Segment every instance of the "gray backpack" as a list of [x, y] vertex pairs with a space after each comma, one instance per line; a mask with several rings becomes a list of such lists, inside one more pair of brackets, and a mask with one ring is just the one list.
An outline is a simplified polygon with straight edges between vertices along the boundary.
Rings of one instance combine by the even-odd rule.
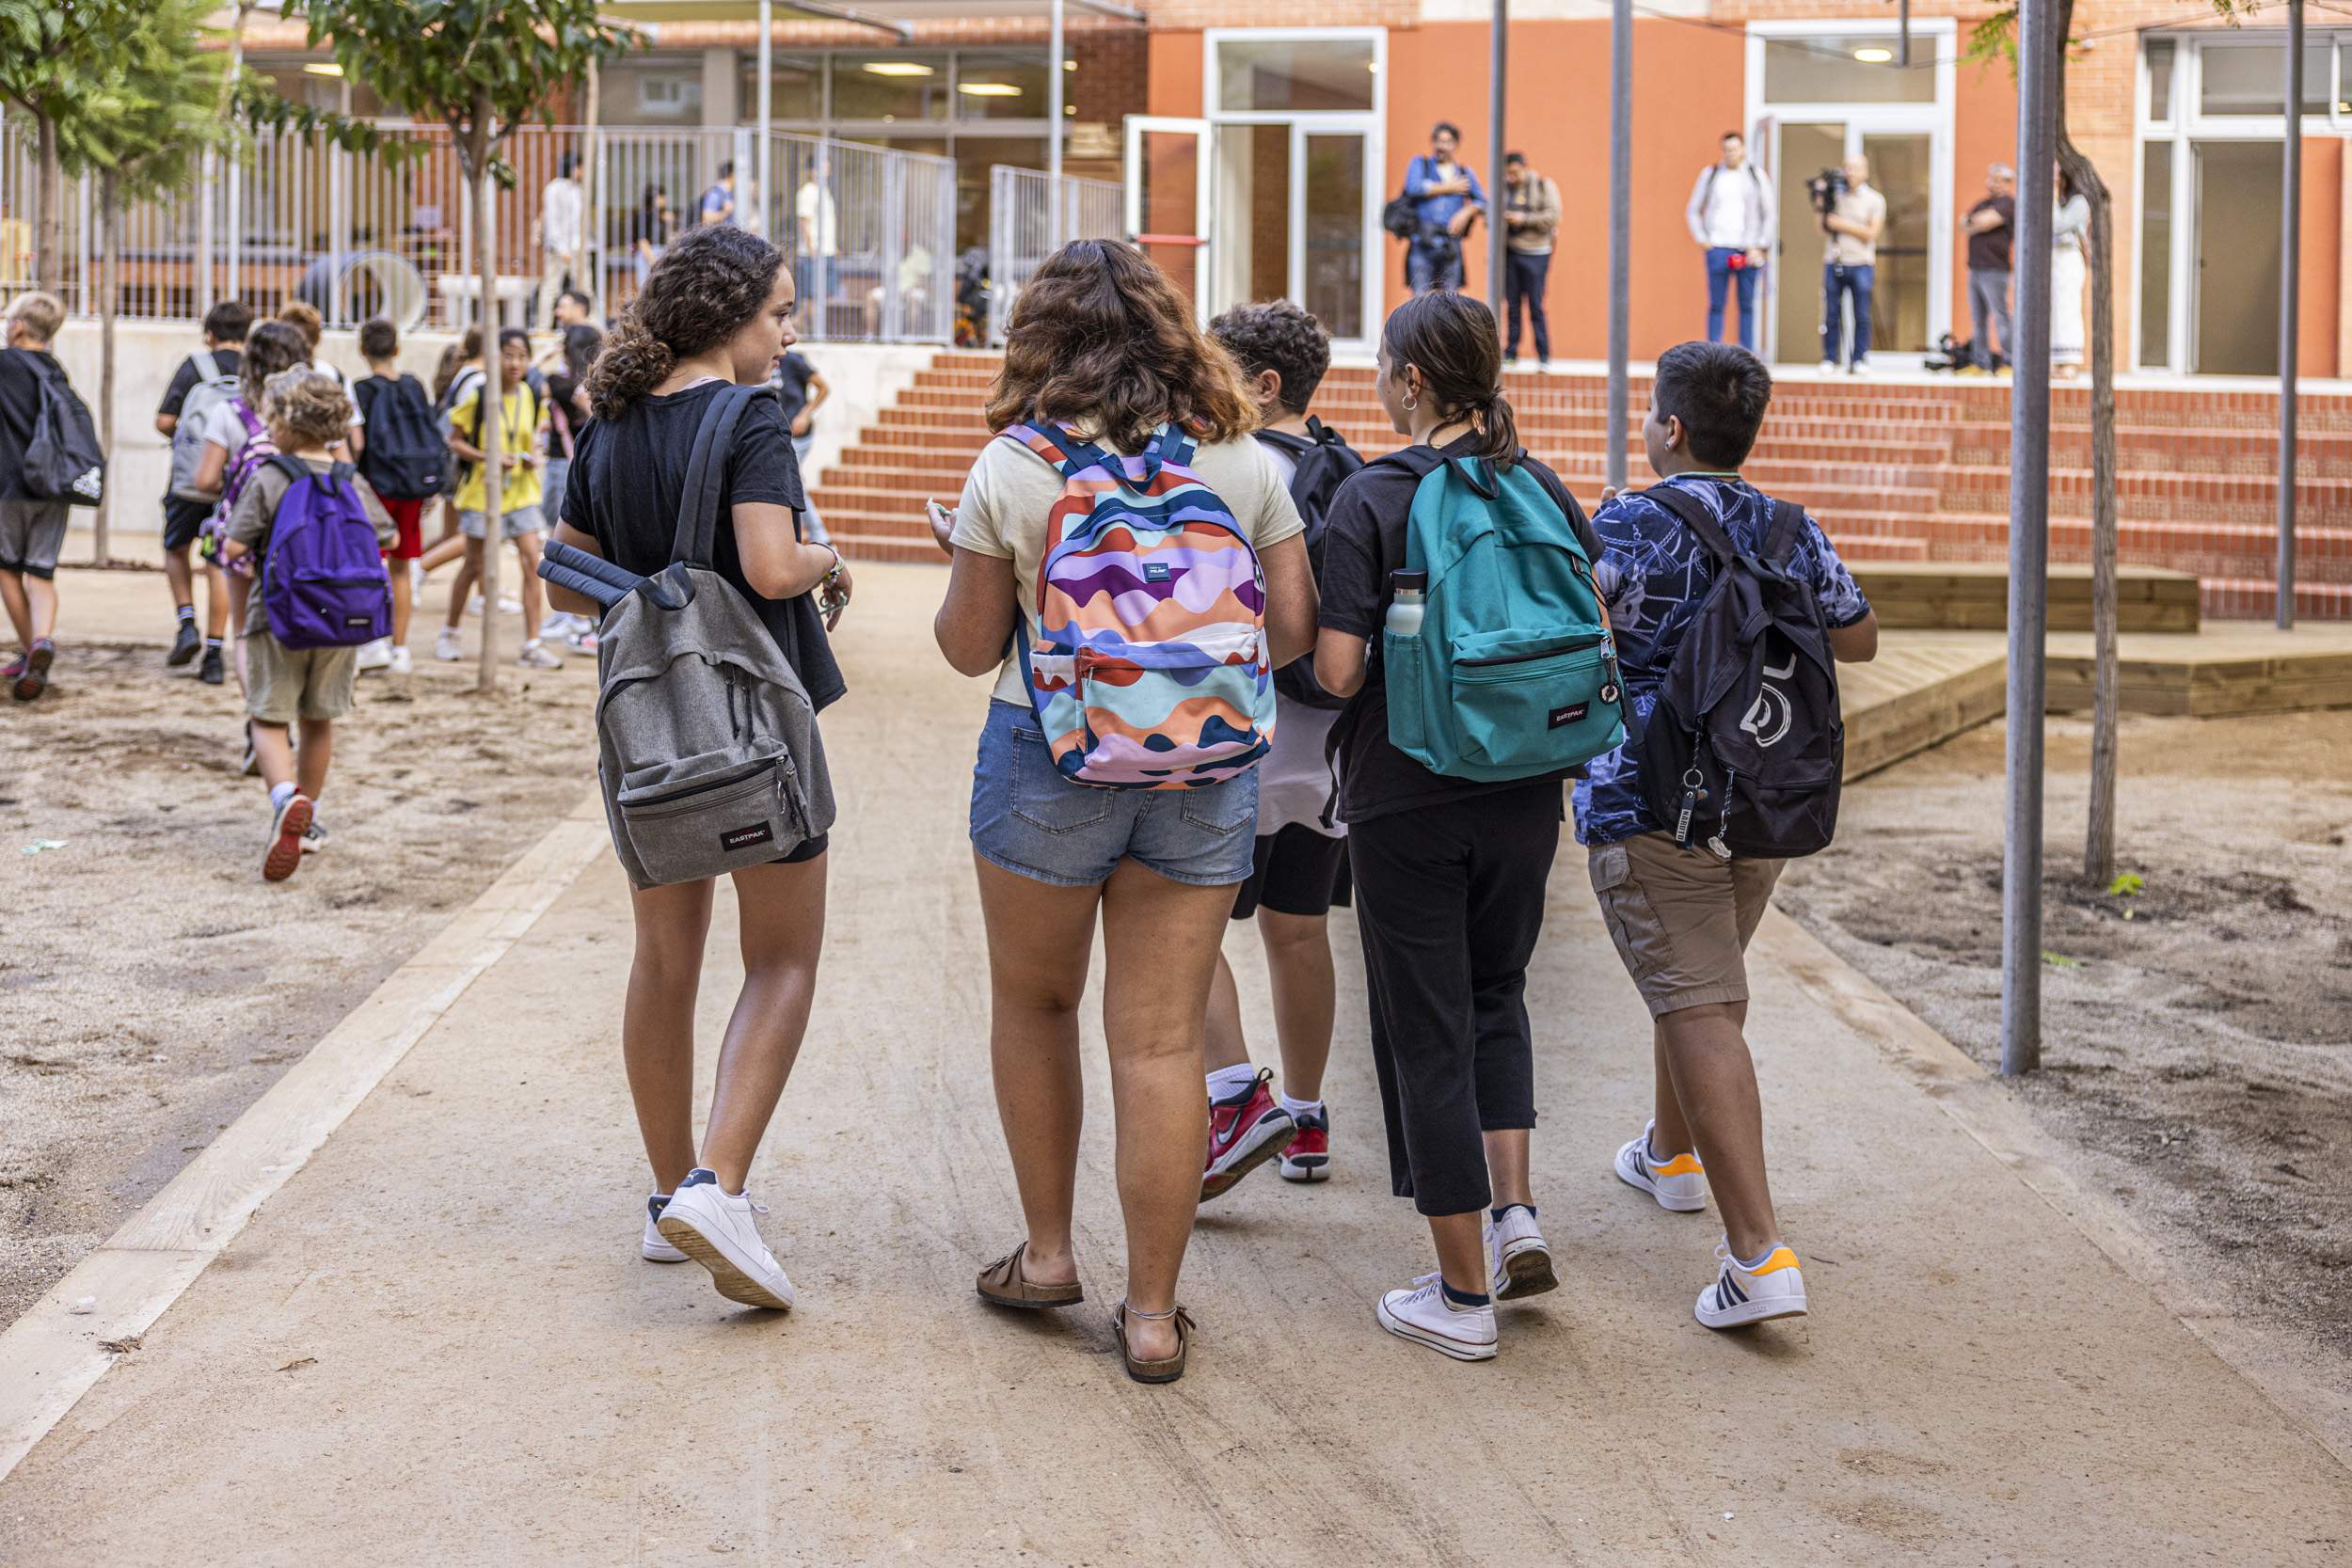
[[706, 879], [777, 860], [832, 825], [834, 804], [813, 704], [769, 631], [741, 594], [711, 569], [725, 459], [744, 406], [765, 388], [731, 387], [714, 398], [696, 433], [670, 565], [618, 599], [599, 626], [599, 775], [616, 850], [634, 888]]
[[195, 492], [192, 483], [203, 457], [205, 416], [213, 406], [232, 402], [241, 393], [238, 375], [222, 372], [209, 349], [190, 356], [199, 378], [183, 399], [171, 439], [169, 486], [173, 498], [209, 502], [217, 499], [215, 495]]

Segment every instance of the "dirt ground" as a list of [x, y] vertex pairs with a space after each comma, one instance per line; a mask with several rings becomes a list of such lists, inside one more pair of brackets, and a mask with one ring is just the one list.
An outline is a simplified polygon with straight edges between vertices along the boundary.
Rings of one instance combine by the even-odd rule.
[[469, 901], [541, 835], [543, 820], [572, 806], [593, 774], [593, 657], [527, 681], [512, 669], [498, 698], [471, 692], [472, 665], [420, 665], [405, 701], [388, 677], [362, 680], [359, 707], [343, 725], [320, 814], [333, 843], [280, 887], [259, 880], [267, 800], [259, 781], [238, 775], [241, 705], [233, 684], [210, 689], [164, 667], [157, 648], [69, 646], [49, 695], [35, 706], [0, 710], [0, 856], [8, 867], [8, 940], [0, 945], [0, 1326], [123, 1221], [437, 928], [440, 913]]
[[[2126, 721], [2117, 868], [2143, 879], [2136, 895], [2086, 884], [2079, 875], [2090, 741], [2085, 721], [2051, 721], [2042, 1070], [2019, 1085], [2038, 1119], [2076, 1151], [2077, 1175], [2113, 1193], [2177, 1258], [2241, 1308], [2295, 1325], [2338, 1354], [2352, 1348], [2352, 1301], [2342, 1290], [2352, 1254], [2352, 710], [2267, 718]], [[1998, 1063], [2003, 734], [1996, 722], [1849, 789], [1836, 847], [1788, 870], [1779, 901], [1836, 950], [1981, 1062]]]

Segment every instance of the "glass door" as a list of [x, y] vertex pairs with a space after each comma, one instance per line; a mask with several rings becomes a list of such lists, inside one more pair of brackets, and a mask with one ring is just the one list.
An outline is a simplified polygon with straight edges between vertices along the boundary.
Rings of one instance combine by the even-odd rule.
[[1293, 127], [1290, 230], [1294, 240], [1288, 295], [1319, 320], [1333, 340], [1347, 343], [1367, 342], [1377, 307], [1371, 292], [1377, 279], [1366, 258], [1381, 255], [1385, 247], [1367, 234], [1378, 217], [1374, 204], [1378, 194], [1370, 178], [1370, 132], [1300, 124]]
[[1772, 129], [1775, 189], [1780, 214], [1780, 245], [1772, 319], [1774, 357], [1788, 363], [1819, 359], [1827, 237], [1810, 198], [1809, 182], [1857, 154], [1869, 160], [1869, 183], [1886, 199], [1886, 216], [1877, 244], [1872, 310], [1872, 353], [1919, 356], [1932, 347], [1948, 322], [1946, 201], [1939, 201], [1937, 132], [1874, 123], [1880, 117], [1859, 114], [1848, 119], [1776, 123]]
[[2282, 146], [2277, 141], [2198, 140], [2191, 145], [2196, 194], [2192, 372], [2212, 374], [2278, 375]]
[[1125, 229], [1144, 253], [1162, 268], [1193, 302], [1197, 317], [1204, 324], [1209, 319], [1214, 283], [1211, 274], [1215, 163], [1209, 150], [1210, 126], [1206, 120], [1138, 116], [1125, 121]]

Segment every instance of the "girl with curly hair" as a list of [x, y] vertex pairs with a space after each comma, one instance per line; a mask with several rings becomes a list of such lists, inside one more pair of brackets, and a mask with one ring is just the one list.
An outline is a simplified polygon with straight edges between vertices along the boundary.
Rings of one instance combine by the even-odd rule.
[[[626, 1069], [654, 1180], [640, 1251], [650, 1261], [701, 1261], [728, 1299], [781, 1311], [794, 1304], [793, 1285], [758, 1231], [746, 1186], [755, 1156], [799, 1051], [811, 1006], [824, 925], [827, 866], [825, 836], [818, 834], [775, 863], [735, 873], [744, 978], [719, 1057], [709, 1117], [699, 1148], [691, 1129], [694, 1006], [713, 903], [713, 879], [632, 890], [635, 946], [622, 1029]], [[793, 337], [793, 274], [770, 244], [739, 227], [697, 228], [661, 255], [587, 374], [586, 393], [594, 417], [578, 434], [557, 539], [649, 576], [669, 565], [696, 431], [708, 404], [728, 385], [762, 386]], [[787, 429], [773, 398], [757, 397], [743, 414], [724, 460], [712, 569], [745, 597], [820, 711], [846, 689], [825, 635], [848, 601], [850, 583], [834, 550], [802, 539], [803, 495]], [[596, 601], [551, 588], [555, 608], [598, 619]]]
[[[1097, 788], [1061, 777], [1033, 710], [1013, 639], [1027, 636], [1064, 479], [1053, 462], [1019, 439], [993, 439], [977, 459], [953, 518], [933, 518], [954, 565], [934, 634], [959, 673], [994, 677], [972, 793], [971, 828], [991, 960], [993, 1074], [1026, 1227], [1023, 1243], [978, 1275], [980, 1296], [1009, 1308], [1059, 1307], [1083, 1300], [1071, 1225], [1083, 1098], [1077, 1015], [1098, 917], [1106, 951], [1104, 1015], [1118, 1127], [1117, 1178], [1127, 1234], [1126, 1292], [1112, 1321], [1131, 1377], [1169, 1382], [1184, 1371], [1190, 1326], [1175, 1293], [1201, 1188], [1209, 1110], [1200, 1066], [1204, 1009], [1224, 925], [1251, 865], [1259, 778], [1253, 770], [1181, 790]], [[1251, 436], [1258, 413], [1231, 358], [1199, 331], [1190, 304], [1150, 261], [1127, 245], [1086, 240], [1056, 252], [1023, 289], [1009, 324], [1007, 359], [986, 406], [993, 431], [1025, 425], [1129, 459], [1198, 443], [1184, 462], [1253, 546], [1262, 569], [1263, 639], [1277, 666], [1306, 652], [1313, 634], [1315, 596], [1298, 515], [1271, 458]]]

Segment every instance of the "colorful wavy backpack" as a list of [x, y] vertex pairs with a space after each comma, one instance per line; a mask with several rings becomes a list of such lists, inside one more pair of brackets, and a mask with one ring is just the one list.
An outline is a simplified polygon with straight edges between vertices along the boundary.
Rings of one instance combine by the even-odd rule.
[[1275, 699], [1263, 627], [1264, 580], [1256, 550], [1224, 501], [1191, 471], [1192, 437], [1164, 424], [1138, 456], [1122, 457], [1089, 444], [1057, 425], [1041, 422], [1003, 432], [1057, 467], [1065, 488], [1049, 514], [1046, 549], [1039, 569], [1033, 641], [1017, 626], [1013, 639], [1029, 695], [1059, 774], [1074, 783], [1115, 788], [1177, 789], [1216, 784], [1242, 774], [1265, 755], [1275, 727]]

